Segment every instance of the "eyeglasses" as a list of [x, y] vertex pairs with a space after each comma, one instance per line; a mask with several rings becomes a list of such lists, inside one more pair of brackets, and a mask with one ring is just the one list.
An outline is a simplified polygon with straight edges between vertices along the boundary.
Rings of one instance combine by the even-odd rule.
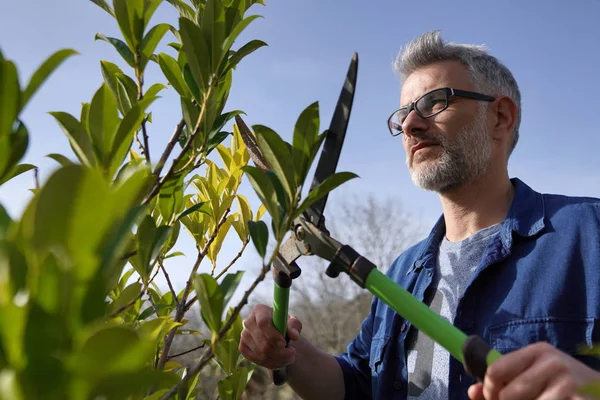
[[438, 114], [445, 110], [448, 106], [450, 96], [455, 96], [490, 102], [495, 100], [494, 97], [474, 92], [450, 88], [445, 87], [433, 90], [425, 94], [415, 101], [395, 111], [388, 119], [388, 127], [393, 137], [403, 133], [402, 124], [413, 109], [420, 118], [429, 118]]

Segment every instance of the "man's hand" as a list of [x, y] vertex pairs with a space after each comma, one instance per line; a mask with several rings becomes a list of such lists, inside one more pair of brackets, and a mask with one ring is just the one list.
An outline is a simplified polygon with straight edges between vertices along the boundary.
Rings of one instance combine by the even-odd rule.
[[[283, 336], [274, 326], [272, 322], [273, 315], [272, 308], [264, 305], [256, 305], [248, 317], [243, 322], [243, 328], [239, 349], [242, 355], [249, 360], [259, 365], [269, 369], [278, 369], [295, 362], [295, 350], [293, 346], [285, 347], [286, 342]], [[302, 327], [301, 321], [293, 317], [289, 317], [287, 327], [287, 334], [291, 342], [299, 340]]]
[[600, 380], [600, 373], [590, 368], [547, 343], [540, 342], [505, 355], [488, 367], [483, 383], [478, 383], [470, 387], [468, 391], [469, 399], [475, 400], [585, 400], [584, 396], [577, 394], [579, 389], [585, 384]]

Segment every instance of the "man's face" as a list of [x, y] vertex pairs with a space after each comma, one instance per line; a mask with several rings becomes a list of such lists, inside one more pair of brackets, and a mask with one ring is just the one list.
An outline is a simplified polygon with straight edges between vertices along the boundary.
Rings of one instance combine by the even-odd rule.
[[[492, 157], [492, 140], [488, 126], [486, 108], [486, 104], [480, 105], [478, 101], [452, 96], [449, 100], [448, 108], [435, 116], [425, 119], [419, 117], [413, 110], [403, 123], [403, 143], [406, 153], [406, 161], [413, 182], [421, 188], [441, 193], [460, 187], [486, 173]], [[452, 61], [443, 61], [420, 69], [412, 73], [406, 80], [403, 86], [401, 96], [401, 106], [411, 103], [427, 92], [437, 88], [446, 87], [474, 91], [467, 69], [462, 64]]]

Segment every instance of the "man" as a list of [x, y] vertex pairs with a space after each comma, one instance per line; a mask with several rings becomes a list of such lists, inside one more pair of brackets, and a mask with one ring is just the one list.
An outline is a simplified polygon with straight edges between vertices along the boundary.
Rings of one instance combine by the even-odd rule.
[[437, 32], [427, 33], [410, 43], [400, 52], [395, 67], [402, 81], [401, 108], [388, 119], [390, 131], [402, 140], [411, 177], [418, 187], [439, 193], [443, 214], [427, 239], [402, 253], [387, 272], [389, 276], [467, 334], [477, 334], [505, 355], [489, 367], [482, 385], [466, 375], [463, 366], [379, 300], [375, 299], [357, 337], [349, 344], [346, 352], [338, 357], [324, 353], [300, 335], [302, 324], [292, 316], [289, 321], [290, 348], [271, 324], [271, 308], [258, 305], [244, 322], [240, 350], [246, 358], [271, 370], [287, 364], [290, 386], [305, 399], [463, 399], [468, 396], [472, 399], [584, 399], [577, 393], [584, 384], [600, 380], [600, 359], [579, 354], [579, 350], [600, 341], [600, 200], [539, 194], [518, 179], [508, 179], [507, 162], [517, 142], [521, 110], [519, 89], [510, 71], [482, 47], [444, 43]]

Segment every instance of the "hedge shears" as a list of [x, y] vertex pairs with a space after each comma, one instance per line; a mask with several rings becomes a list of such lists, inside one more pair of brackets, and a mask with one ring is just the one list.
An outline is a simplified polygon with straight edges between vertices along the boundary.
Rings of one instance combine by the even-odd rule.
[[[468, 336], [434, 311], [384, 274], [371, 262], [349, 246], [343, 244], [332, 238], [325, 226], [325, 219], [323, 213], [327, 200], [326, 195], [307, 209], [303, 214], [294, 221], [291, 234], [281, 247], [272, 267], [274, 282], [273, 323], [289, 344], [289, 339], [286, 335], [289, 303], [289, 295], [293, 280], [300, 276], [301, 270], [296, 261], [302, 256], [315, 255], [330, 262], [325, 274], [333, 278], [345, 271], [358, 286], [366, 289], [397, 312], [401, 316], [426, 335], [446, 349], [451, 355], [463, 364], [467, 373], [482, 382], [489, 364], [501, 357], [501, 353], [491, 347], [480, 337], [476, 335]], [[318, 162], [310, 189], [311, 191], [327, 178], [335, 172], [341, 152], [351, 111], [356, 84], [358, 65], [358, 56], [354, 52], [324, 143], [322, 153]], [[240, 117], [236, 115], [236, 121], [242, 137], [255, 164], [260, 168], [269, 169], [252, 134]], [[273, 381], [275, 385], [283, 385], [287, 380], [287, 371], [285, 367], [273, 371]]]

